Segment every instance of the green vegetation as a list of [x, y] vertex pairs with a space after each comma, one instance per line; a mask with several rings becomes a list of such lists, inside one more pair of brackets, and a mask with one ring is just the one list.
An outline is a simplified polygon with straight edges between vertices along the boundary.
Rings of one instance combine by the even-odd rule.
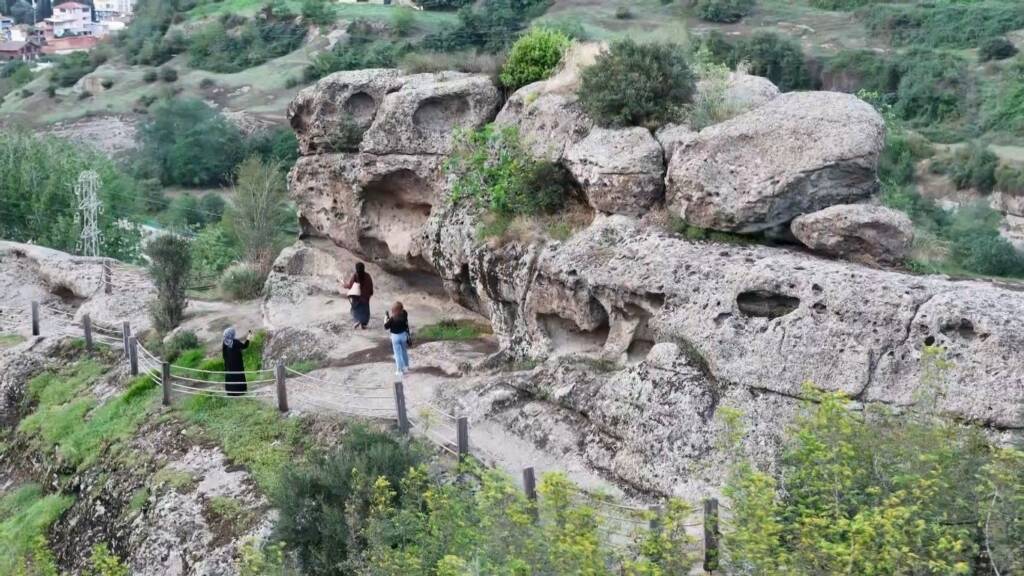
[[925, 50], [912, 50], [901, 57], [901, 76], [897, 89], [894, 111], [901, 119], [922, 124], [936, 123], [963, 115], [969, 75], [966, 70], [966, 62], [956, 55]]
[[278, 252], [288, 241], [283, 232], [293, 217], [293, 213], [288, 207], [287, 186], [281, 164], [276, 161], [266, 162], [256, 157], [250, 157], [239, 165], [236, 172], [236, 183], [231, 191], [232, 205], [227, 218], [228, 228], [248, 264], [258, 272], [261, 281], [265, 279]]
[[129, 576], [129, 568], [117, 556], [110, 552], [106, 544], [98, 544], [92, 547], [88, 566], [83, 572], [83, 576]]
[[198, 338], [194, 332], [190, 330], [182, 330], [173, 334], [162, 347], [162, 357], [168, 362], [173, 363], [184, 352], [188, 350], [200, 348], [201, 345]]
[[519, 38], [512, 46], [500, 76], [502, 84], [513, 90], [530, 83], [548, 78], [557, 67], [571, 41], [564, 33], [549, 28], [535, 27]]
[[749, 37], [738, 42], [731, 56], [731, 64], [733, 67], [745, 62], [749, 73], [767, 78], [777, 85], [781, 91], [788, 91], [812, 88], [813, 83], [807, 68], [805, 56], [798, 42], [771, 32], [757, 31]]
[[1000, 165], [996, 171], [996, 189], [1007, 194], [1015, 196], [1024, 196], [1024, 169], [1007, 165]]
[[193, 186], [216, 185], [226, 182], [244, 152], [242, 133], [218, 112], [199, 100], [181, 99], [171, 99], [160, 102], [151, 109], [148, 119], [140, 126], [137, 138], [141, 146], [138, 172], [141, 176], [158, 179], [163, 184]]
[[947, 172], [958, 189], [965, 189], [972, 188], [982, 193], [987, 194], [993, 190], [996, 182], [995, 174], [998, 162], [997, 156], [989, 150], [984, 143], [975, 142], [956, 150], [947, 167]]
[[150, 313], [155, 327], [161, 334], [176, 328], [181, 321], [188, 303], [186, 294], [187, 284], [191, 269], [191, 255], [189, 241], [179, 236], [168, 234], [156, 237], [146, 245], [145, 253], [149, 260], [148, 272], [157, 288], [157, 297], [151, 304]]
[[1024, 11], [1016, 0], [980, 0], [967, 2], [945, 0], [931, 3], [878, 3], [858, 13], [871, 33], [887, 38], [894, 46], [906, 46], [942, 48], [968, 48], [978, 46], [983, 40], [1024, 27]]
[[18, 345], [25, 341], [25, 338], [23, 336], [15, 334], [0, 334], [0, 350]]
[[115, 44], [129, 64], [158, 66], [168, 61], [175, 55], [184, 51], [187, 45], [184, 35], [178, 32], [167, 33], [177, 14], [190, 7], [192, 0], [137, 0], [132, 25], [114, 38]]
[[1018, 51], [1014, 44], [1001, 35], [983, 40], [978, 49], [978, 57], [979, 61], [984, 62], [995, 60], [1002, 60], [1013, 57]]
[[755, 4], [754, 0], [697, 0], [696, 9], [698, 16], [702, 19], [710, 22], [729, 23], [737, 22], [752, 11]]
[[102, 254], [124, 260], [135, 260], [138, 254], [139, 231], [117, 225], [120, 219], [134, 220], [138, 193], [137, 184], [122, 172], [108, 159], [96, 151], [53, 138], [36, 136], [16, 130], [5, 130], [0, 138], [0, 236], [13, 241], [33, 243], [75, 253], [81, 230], [75, 219], [78, 203], [73, 189], [81, 172], [92, 169], [99, 174], [101, 182], [99, 194], [105, 210], [99, 217], [99, 225], [103, 238], [100, 250]]
[[51, 77], [52, 82], [59, 87], [69, 87], [74, 85], [84, 76], [94, 71], [97, 66], [101, 63], [97, 57], [91, 56], [86, 52], [75, 52], [60, 58], [57, 62]]
[[515, 127], [497, 128], [491, 124], [477, 130], [465, 130], [457, 132], [452, 154], [445, 164], [445, 170], [456, 177], [451, 191], [453, 202], [468, 199], [497, 214], [509, 215], [553, 212], [563, 205], [569, 180], [562, 170], [551, 162], [535, 160], [524, 148]]
[[307, 29], [292, 18], [283, 19], [273, 18], [247, 19], [225, 13], [218, 21], [211, 23], [192, 33], [189, 37], [189, 53], [191, 66], [197, 68], [226, 73], [242, 71], [294, 51], [303, 43]]
[[126, 392], [115, 398], [98, 405], [96, 399], [87, 393], [88, 389], [107, 368], [92, 361], [84, 360], [72, 365], [63, 373], [47, 372], [33, 379], [29, 385], [29, 396], [37, 405], [35, 411], [21, 421], [17, 431], [31, 438], [41, 452], [50, 455], [72, 470], [82, 470], [96, 462], [108, 447], [132, 435], [154, 405], [158, 392], [149, 377], [141, 377], [133, 381]]
[[1003, 574], [1019, 565], [1023, 524], [1019, 520], [1024, 509], [1024, 484], [1007, 480], [1024, 471], [1024, 452], [990, 445], [979, 429], [925, 415], [929, 403], [944, 395], [946, 361], [940, 349], [925, 348], [923, 385], [928, 392], [918, 397], [917, 409], [897, 415], [889, 409], [870, 405], [855, 409], [843, 395], [804, 389], [811, 401], [789, 432], [779, 462], [778, 478], [785, 478], [784, 491], [776, 478], [741, 461], [734, 469], [724, 494], [732, 500], [731, 530], [724, 531], [725, 565], [733, 572], [769, 575], [840, 574], [975, 574], [981, 546], [991, 547], [994, 566]]
[[235, 238], [225, 225], [221, 223], [204, 227], [193, 239], [191, 245], [193, 277], [203, 279], [220, 277], [221, 273], [242, 256]]
[[873, 4], [878, 2], [878, 0], [809, 0], [808, 4], [814, 7], [829, 10], [852, 10], [867, 5]]
[[219, 283], [222, 293], [230, 299], [242, 301], [256, 299], [262, 294], [266, 276], [252, 264], [246, 263], [239, 263], [226, 268], [220, 278]]
[[38, 484], [26, 484], [0, 497], [0, 574], [34, 573], [47, 574], [50, 569], [55, 571], [52, 556], [46, 546], [45, 535], [47, 530], [74, 502], [74, 497], [54, 494], [46, 495]]
[[668, 43], [639, 44], [631, 40], [620, 40], [599, 55], [594, 65], [583, 69], [579, 94], [580, 104], [597, 123], [603, 126], [639, 126], [654, 127], [678, 119], [695, 92], [695, 77], [688, 64], [684, 48]]
[[508, 47], [529, 21], [543, 13], [549, 4], [549, 0], [482, 0], [474, 5], [467, 5], [458, 11], [458, 24], [446, 28], [425, 38], [421, 47], [431, 50], [447, 52], [476, 48], [489, 52], [497, 52]]
[[371, 22], [364, 19], [355, 19], [345, 28], [348, 35], [347, 41], [336, 44], [333, 49], [317, 54], [304, 72], [304, 76], [307, 81], [316, 80], [334, 72], [367, 68], [382, 68], [395, 67], [400, 57], [411, 49], [411, 45], [396, 38], [382, 38]]
[[437, 323], [425, 326], [416, 331], [416, 339], [429, 341], [436, 340], [462, 341], [475, 339], [490, 331], [486, 327], [471, 321], [444, 319]]

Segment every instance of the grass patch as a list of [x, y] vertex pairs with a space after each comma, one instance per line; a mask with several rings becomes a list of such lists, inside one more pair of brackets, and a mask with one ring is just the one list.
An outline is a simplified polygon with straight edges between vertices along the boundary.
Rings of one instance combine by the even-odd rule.
[[25, 338], [19, 335], [13, 334], [0, 334], [0, 349], [3, 349], [13, 347], [25, 341]]
[[0, 574], [18, 574], [20, 569], [24, 567], [37, 547], [37, 542], [44, 537], [47, 530], [74, 502], [74, 497], [56, 494], [45, 495], [42, 488], [36, 484], [27, 484], [0, 498]]
[[[165, 467], [158, 471], [152, 478], [151, 483], [154, 487], [161, 488], [166, 488], [182, 494], [185, 494], [192, 491], [196, 484], [197, 480], [194, 475], [189, 472], [168, 467]], [[139, 495], [137, 492], [133, 497], [133, 502]], [[144, 497], [148, 498], [148, 491]], [[145, 498], [141, 501], [144, 505]]]
[[[222, 358], [214, 357], [207, 357], [205, 349], [199, 347], [182, 351], [174, 363], [175, 366], [217, 372], [225, 371], [225, 366]], [[247, 380], [267, 379], [267, 375], [258, 372], [262, 366], [262, 350], [266, 335], [265, 331], [257, 331], [251, 336], [249, 347], [243, 351], [244, 364], [247, 369], [246, 376]], [[202, 379], [217, 382], [223, 382], [223, 374], [201, 374]], [[186, 370], [172, 370], [173, 374], [187, 377], [196, 378], [196, 373]]]
[[31, 380], [28, 391], [39, 403], [37, 409], [20, 423], [17, 431], [32, 438], [40, 450], [55, 457], [76, 470], [80, 470], [94, 463], [108, 447], [132, 436], [155, 405], [160, 391], [147, 376], [138, 377], [131, 382], [128, 390], [121, 395], [98, 406], [94, 397], [80, 394], [93, 381], [103, 373], [104, 368], [87, 359], [73, 365], [69, 371], [61, 374], [48, 373]]
[[490, 329], [482, 324], [467, 320], [460, 320], [444, 319], [437, 323], [425, 326], [416, 332], [416, 338], [424, 340], [440, 340], [461, 341], [472, 340], [477, 338], [484, 334], [490, 333]]
[[289, 366], [290, 369], [301, 374], [306, 374], [320, 368], [321, 362], [317, 360], [309, 359], [305, 359], [297, 361]]

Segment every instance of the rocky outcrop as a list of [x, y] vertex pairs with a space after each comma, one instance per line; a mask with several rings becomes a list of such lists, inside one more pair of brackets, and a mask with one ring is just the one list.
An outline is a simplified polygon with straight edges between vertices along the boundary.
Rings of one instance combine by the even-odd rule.
[[805, 245], [816, 252], [867, 264], [878, 265], [892, 265], [902, 263], [908, 255], [914, 236], [913, 222], [904, 214], [885, 207], [861, 204], [832, 206], [820, 211], [798, 217], [791, 224], [792, 233]]
[[439, 201], [443, 176], [441, 169], [444, 155], [450, 152], [455, 129], [478, 127], [492, 119], [499, 104], [499, 91], [487, 77], [450, 72], [407, 76], [396, 70], [362, 70], [333, 74], [301, 92], [289, 107], [288, 114], [303, 153], [290, 174], [290, 192], [300, 208], [304, 233], [325, 237], [367, 258], [395, 268], [414, 268], [422, 265], [422, 231], [433, 206]]
[[595, 209], [607, 213], [641, 215], [662, 199], [664, 191], [664, 161], [661, 147], [647, 129], [636, 127], [623, 129], [594, 128], [587, 137], [570, 148], [566, 158], [567, 167], [586, 195], [589, 204]]
[[687, 125], [677, 124], [668, 124], [658, 129], [655, 133], [655, 138], [662, 147], [666, 163], [671, 162], [673, 156], [676, 150], [684, 147], [695, 141], [698, 133], [691, 129]]
[[594, 123], [583, 111], [575, 94], [565, 94], [545, 91], [546, 81], [528, 85], [516, 91], [509, 99], [496, 118], [495, 123], [501, 126], [516, 126], [522, 142], [535, 157], [555, 162], [561, 161], [572, 146], [587, 136]]
[[[751, 110], [769, 102], [780, 95], [781, 91], [771, 81], [766, 78], [739, 72], [729, 72], [728, 77], [723, 81], [724, 87], [722, 96], [727, 104], [743, 111]], [[707, 91], [713, 87], [714, 81], [701, 80], [697, 84], [698, 93]]]
[[701, 131], [696, 139], [675, 153], [668, 168], [666, 199], [669, 209], [692, 225], [703, 228], [745, 233], [762, 231], [787, 223], [797, 216], [833, 205], [867, 198], [877, 190], [877, 163], [884, 141], [884, 121], [871, 106], [851, 95], [822, 92], [787, 93], [752, 111]]

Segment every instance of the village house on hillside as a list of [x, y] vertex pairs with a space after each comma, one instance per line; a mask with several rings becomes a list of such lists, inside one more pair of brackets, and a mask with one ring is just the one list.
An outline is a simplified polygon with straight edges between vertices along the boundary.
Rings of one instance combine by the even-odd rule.
[[14, 40], [12, 35], [15, 23], [12, 17], [0, 16], [0, 41], [9, 41]]
[[13, 60], [32, 61], [36, 60], [41, 50], [39, 46], [33, 42], [21, 41], [0, 41], [0, 62], [13, 61]]
[[48, 36], [57, 37], [94, 35], [95, 29], [92, 19], [92, 7], [75, 2], [65, 2], [54, 7], [52, 16], [45, 19], [42, 25], [43, 29], [49, 32]]
[[97, 19], [102, 22], [113, 20], [118, 20], [130, 18], [134, 13], [136, 0], [94, 0], [94, 6], [95, 14]]

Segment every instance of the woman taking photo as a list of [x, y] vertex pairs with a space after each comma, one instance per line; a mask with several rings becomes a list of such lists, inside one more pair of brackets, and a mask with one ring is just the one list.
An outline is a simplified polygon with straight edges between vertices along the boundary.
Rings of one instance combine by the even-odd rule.
[[411, 336], [408, 319], [408, 315], [401, 302], [396, 302], [386, 314], [387, 319], [384, 326], [390, 333], [396, 364], [396, 375], [400, 377], [409, 371], [408, 348], [411, 342]]
[[222, 354], [225, 367], [225, 389], [229, 396], [241, 396], [247, 392], [247, 384], [243, 356], [243, 352], [249, 345], [249, 338], [251, 330], [243, 341], [236, 339], [236, 331], [234, 327], [229, 327], [224, 331], [223, 336]]

